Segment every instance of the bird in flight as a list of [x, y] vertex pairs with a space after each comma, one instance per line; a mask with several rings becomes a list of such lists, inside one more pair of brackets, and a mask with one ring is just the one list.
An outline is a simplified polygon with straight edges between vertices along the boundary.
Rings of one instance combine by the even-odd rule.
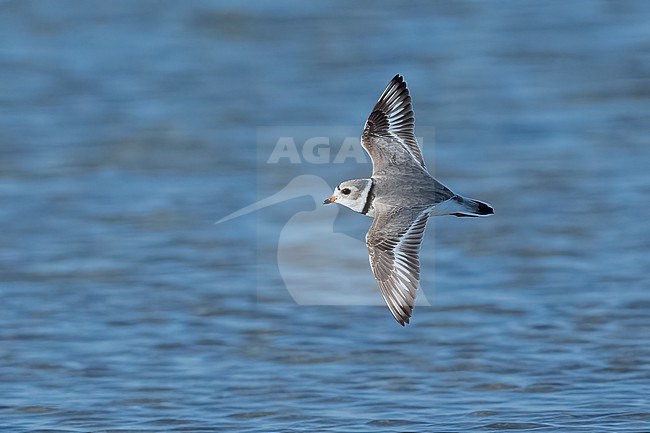
[[478, 217], [494, 214], [493, 208], [489, 204], [456, 194], [432, 177], [427, 170], [420, 147], [414, 135], [414, 116], [408, 88], [402, 76], [398, 74], [390, 82], [378, 100], [365, 124], [361, 137], [361, 144], [372, 159], [372, 176], [368, 179], [353, 179], [342, 182], [323, 204], [337, 203], [374, 219], [366, 237], [370, 265], [382, 296], [395, 320], [402, 326], [410, 321], [420, 279], [419, 251], [422, 239], [429, 216], [452, 215], [459, 217]]

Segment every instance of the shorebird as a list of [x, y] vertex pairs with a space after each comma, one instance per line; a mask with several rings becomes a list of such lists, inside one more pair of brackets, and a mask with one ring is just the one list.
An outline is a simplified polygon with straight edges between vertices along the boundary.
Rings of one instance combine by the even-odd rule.
[[[348, 269], [357, 269], [364, 266], [363, 258], [353, 253], [363, 247], [364, 242], [354, 237], [335, 231], [334, 226], [340, 208], [314, 205], [322, 202], [322, 197], [330, 192], [331, 188], [323, 178], [312, 174], [296, 176], [280, 190], [220, 219], [214, 224], [222, 224], [251, 213], [261, 211], [268, 207], [283, 204], [283, 208], [291, 213], [291, 217], [282, 225], [277, 242], [277, 267], [283, 283], [291, 298], [299, 305], [378, 306], [384, 305], [384, 300], [372, 285], [368, 284], [367, 275], [332, 275], [330, 263], [332, 252], [342, 252], [337, 256], [344, 260]], [[314, 239], [327, 239], [327, 249], [314, 249]], [[431, 305], [423, 292], [417, 299], [416, 305]], [[300, 197], [310, 199], [299, 203], [294, 200]], [[311, 203], [304, 209], [304, 202]]]
[[493, 214], [493, 209], [489, 204], [456, 194], [432, 177], [427, 170], [420, 147], [414, 135], [414, 116], [408, 88], [402, 76], [398, 74], [390, 82], [378, 100], [365, 124], [361, 137], [361, 144], [372, 160], [372, 174], [370, 179], [353, 179], [342, 182], [323, 204], [338, 203], [364, 215], [375, 218], [366, 236], [366, 244], [371, 268], [382, 296], [395, 320], [402, 326], [410, 321], [420, 279], [419, 249], [429, 216], [452, 215], [459, 217], [478, 217]]

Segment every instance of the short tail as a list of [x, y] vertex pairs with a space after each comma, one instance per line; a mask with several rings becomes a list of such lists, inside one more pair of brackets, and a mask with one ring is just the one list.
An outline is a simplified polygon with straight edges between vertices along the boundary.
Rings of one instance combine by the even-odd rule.
[[454, 196], [434, 206], [431, 211], [431, 215], [453, 215], [459, 217], [474, 217], [485, 216], [493, 214], [494, 210], [489, 204], [476, 200], [457, 195]]
[[476, 217], [494, 214], [494, 210], [489, 204], [476, 200], [457, 195], [449, 199], [455, 201], [458, 206], [456, 212], [450, 214], [459, 217]]

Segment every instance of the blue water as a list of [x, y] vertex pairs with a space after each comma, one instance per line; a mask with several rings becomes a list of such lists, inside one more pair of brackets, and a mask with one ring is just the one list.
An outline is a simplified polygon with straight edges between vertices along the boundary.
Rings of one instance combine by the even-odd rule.
[[[650, 236], [648, 232], [650, 181], [650, 3], [642, 1], [510, 2], [273, 2], [265, 5], [204, 1], [8, 1], [0, 2], [0, 427], [4, 431], [115, 432], [150, 431], [324, 432], [443, 431], [650, 431]], [[391, 76], [404, 73], [412, 92], [425, 158], [439, 179], [460, 193], [491, 202], [497, 215], [481, 221], [439, 217], [430, 225], [423, 246], [423, 296], [433, 305], [416, 307], [411, 325], [401, 328], [382, 305], [309, 305], [293, 296], [309, 284], [353, 294], [374, 287], [363, 247], [340, 249], [337, 239], [362, 240], [370, 220], [351, 212], [320, 207], [324, 182], [294, 186], [291, 199], [215, 226], [218, 219], [281, 190], [299, 175], [317, 176], [332, 187], [346, 178], [367, 176], [371, 166], [351, 160], [341, 164], [290, 163], [267, 164], [274, 135], [334, 136], [332, 156], [346, 135], [358, 135], [372, 105]]]

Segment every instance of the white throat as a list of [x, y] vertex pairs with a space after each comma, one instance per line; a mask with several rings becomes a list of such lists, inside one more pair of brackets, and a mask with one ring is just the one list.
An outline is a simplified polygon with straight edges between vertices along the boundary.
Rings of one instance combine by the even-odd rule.
[[341, 203], [356, 212], [364, 214], [372, 217], [374, 213], [374, 209], [372, 205], [372, 201], [374, 197], [370, 196], [370, 203], [368, 203], [369, 195], [371, 195], [371, 190], [373, 186], [374, 181], [369, 178], [364, 188], [360, 193], [357, 199], [353, 200], [341, 201]]

